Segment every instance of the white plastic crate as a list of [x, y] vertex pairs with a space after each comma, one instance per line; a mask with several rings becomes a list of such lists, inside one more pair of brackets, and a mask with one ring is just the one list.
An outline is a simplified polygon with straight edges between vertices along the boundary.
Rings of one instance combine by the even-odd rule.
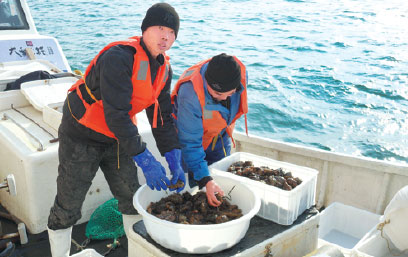
[[379, 223], [380, 215], [348, 205], [337, 202], [331, 204], [324, 210], [320, 213], [319, 232], [319, 240], [340, 246], [348, 251], [354, 248], [357, 244], [371, 228]]
[[[236, 152], [213, 164], [209, 167], [211, 173], [216, 175], [219, 174], [237, 179], [250, 186], [253, 191], [261, 198], [261, 208], [257, 215], [261, 217], [272, 221], [282, 225], [291, 225], [297, 218], [301, 214], [307, 209], [314, 205], [318, 171], [313, 169], [275, 160], [268, 158], [244, 152]], [[294, 177], [299, 177], [302, 181], [302, 183], [290, 191], [286, 191], [276, 187], [227, 172], [228, 167], [236, 161], [252, 161], [255, 167], [266, 166], [273, 169], [281, 168], [286, 172], [290, 171]]]
[[55, 103], [44, 106], [43, 111], [43, 121], [49, 125], [53, 128], [58, 131], [59, 126], [61, 122], [62, 116], [62, 112], [63, 102], [59, 102], [61, 103]]
[[104, 256], [100, 254], [93, 249], [86, 249], [82, 251], [73, 255], [70, 256], [72, 257], [102, 257]]

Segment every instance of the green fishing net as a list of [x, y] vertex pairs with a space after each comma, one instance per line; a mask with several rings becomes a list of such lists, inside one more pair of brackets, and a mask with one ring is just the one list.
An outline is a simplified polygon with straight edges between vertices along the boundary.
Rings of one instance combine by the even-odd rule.
[[100, 206], [93, 212], [87, 225], [85, 235], [90, 239], [97, 239], [101, 240], [108, 239], [114, 239], [115, 242], [120, 237], [124, 236], [125, 232], [123, 226], [122, 214], [118, 210], [118, 199], [112, 198]]

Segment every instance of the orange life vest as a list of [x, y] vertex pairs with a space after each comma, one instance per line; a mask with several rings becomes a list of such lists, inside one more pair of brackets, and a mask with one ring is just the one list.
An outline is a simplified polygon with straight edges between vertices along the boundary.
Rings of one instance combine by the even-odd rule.
[[[110, 43], [99, 52], [90, 63], [85, 72], [84, 77], [76, 82], [68, 91], [72, 91], [76, 90], [76, 92], [83, 103], [86, 110], [84, 115], [79, 119], [77, 119], [79, 123], [95, 131], [112, 138], [116, 138], [112, 131], [108, 127], [106, 123], [102, 100], [97, 100], [92, 94], [89, 87], [85, 83], [85, 79], [101, 54], [110, 48], [116, 45], [126, 45], [134, 47], [136, 50], [134, 57], [132, 80], [133, 88], [133, 93], [131, 97], [131, 102], [132, 107], [128, 114], [133, 123], [136, 125], [136, 114], [155, 103], [153, 123], [153, 127], [157, 127], [158, 100], [157, 99], [161, 91], [164, 87], [168, 78], [169, 64], [169, 57], [164, 54], [165, 64], [160, 67], [152, 86], [151, 77], [149, 59], [146, 53], [140, 43], [140, 37], [132, 37], [127, 40]], [[80, 84], [85, 84], [86, 90], [95, 102], [89, 105], [84, 99], [79, 88]]]
[[[204, 132], [203, 137], [203, 148], [206, 150], [213, 140], [213, 139], [219, 135], [221, 131], [225, 128], [227, 133], [231, 138], [235, 148], [235, 143], [232, 137], [232, 133], [237, 119], [243, 115], [245, 116], [245, 122], [246, 132], [248, 135], [247, 123], [247, 119], [246, 115], [248, 111], [247, 98], [246, 68], [239, 59], [234, 56], [234, 58], [240, 66], [241, 70], [241, 84], [244, 88], [244, 89], [240, 96], [240, 106], [237, 113], [233, 119], [230, 125], [229, 125], [218, 111], [205, 110], [205, 94], [202, 75], [201, 77], [200, 71], [203, 65], [212, 59], [209, 59], [201, 62], [191, 67], [184, 72], [176, 84], [174, 90], [172, 91], [171, 100], [173, 105], [175, 101], [175, 97], [177, 97], [178, 91], [181, 84], [189, 81], [193, 84], [194, 90], [196, 93], [201, 106]], [[174, 115], [176, 119], [178, 118]]]

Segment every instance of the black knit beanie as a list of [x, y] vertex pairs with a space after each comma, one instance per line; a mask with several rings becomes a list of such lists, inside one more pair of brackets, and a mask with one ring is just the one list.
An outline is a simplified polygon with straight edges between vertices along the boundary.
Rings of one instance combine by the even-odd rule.
[[223, 53], [213, 57], [209, 62], [207, 69], [205, 73], [205, 77], [207, 81], [211, 88], [218, 92], [226, 92], [230, 91], [239, 87], [241, 78], [241, 70], [239, 65], [232, 56]]
[[177, 13], [174, 8], [170, 5], [166, 3], [156, 3], [147, 10], [145, 18], [143, 19], [141, 27], [142, 33], [150, 26], [165, 26], [170, 28], [175, 31], [175, 37], [177, 38], [179, 27], [180, 22], [179, 21], [179, 17]]

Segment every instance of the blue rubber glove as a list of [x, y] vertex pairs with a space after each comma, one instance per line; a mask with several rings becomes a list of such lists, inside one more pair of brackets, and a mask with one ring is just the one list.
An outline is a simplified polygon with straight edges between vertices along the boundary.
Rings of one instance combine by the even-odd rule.
[[[185, 174], [184, 171], [181, 166], [181, 150], [179, 149], [174, 149], [170, 151], [165, 153], [164, 155], [169, 166], [170, 171], [172, 175], [171, 184], [174, 185], [178, 182], [178, 180], [182, 181], [185, 185], [181, 188], [177, 188], [177, 193], [178, 193], [184, 189], [186, 182]], [[170, 191], [174, 191], [176, 189], [170, 189]]]
[[167, 187], [170, 183], [169, 179], [166, 176], [166, 172], [164, 167], [158, 162], [146, 147], [145, 151], [133, 157], [133, 158], [137, 164], [142, 170], [146, 179], [146, 183], [153, 191], [155, 187], [159, 191], [162, 189], [167, 191]]

